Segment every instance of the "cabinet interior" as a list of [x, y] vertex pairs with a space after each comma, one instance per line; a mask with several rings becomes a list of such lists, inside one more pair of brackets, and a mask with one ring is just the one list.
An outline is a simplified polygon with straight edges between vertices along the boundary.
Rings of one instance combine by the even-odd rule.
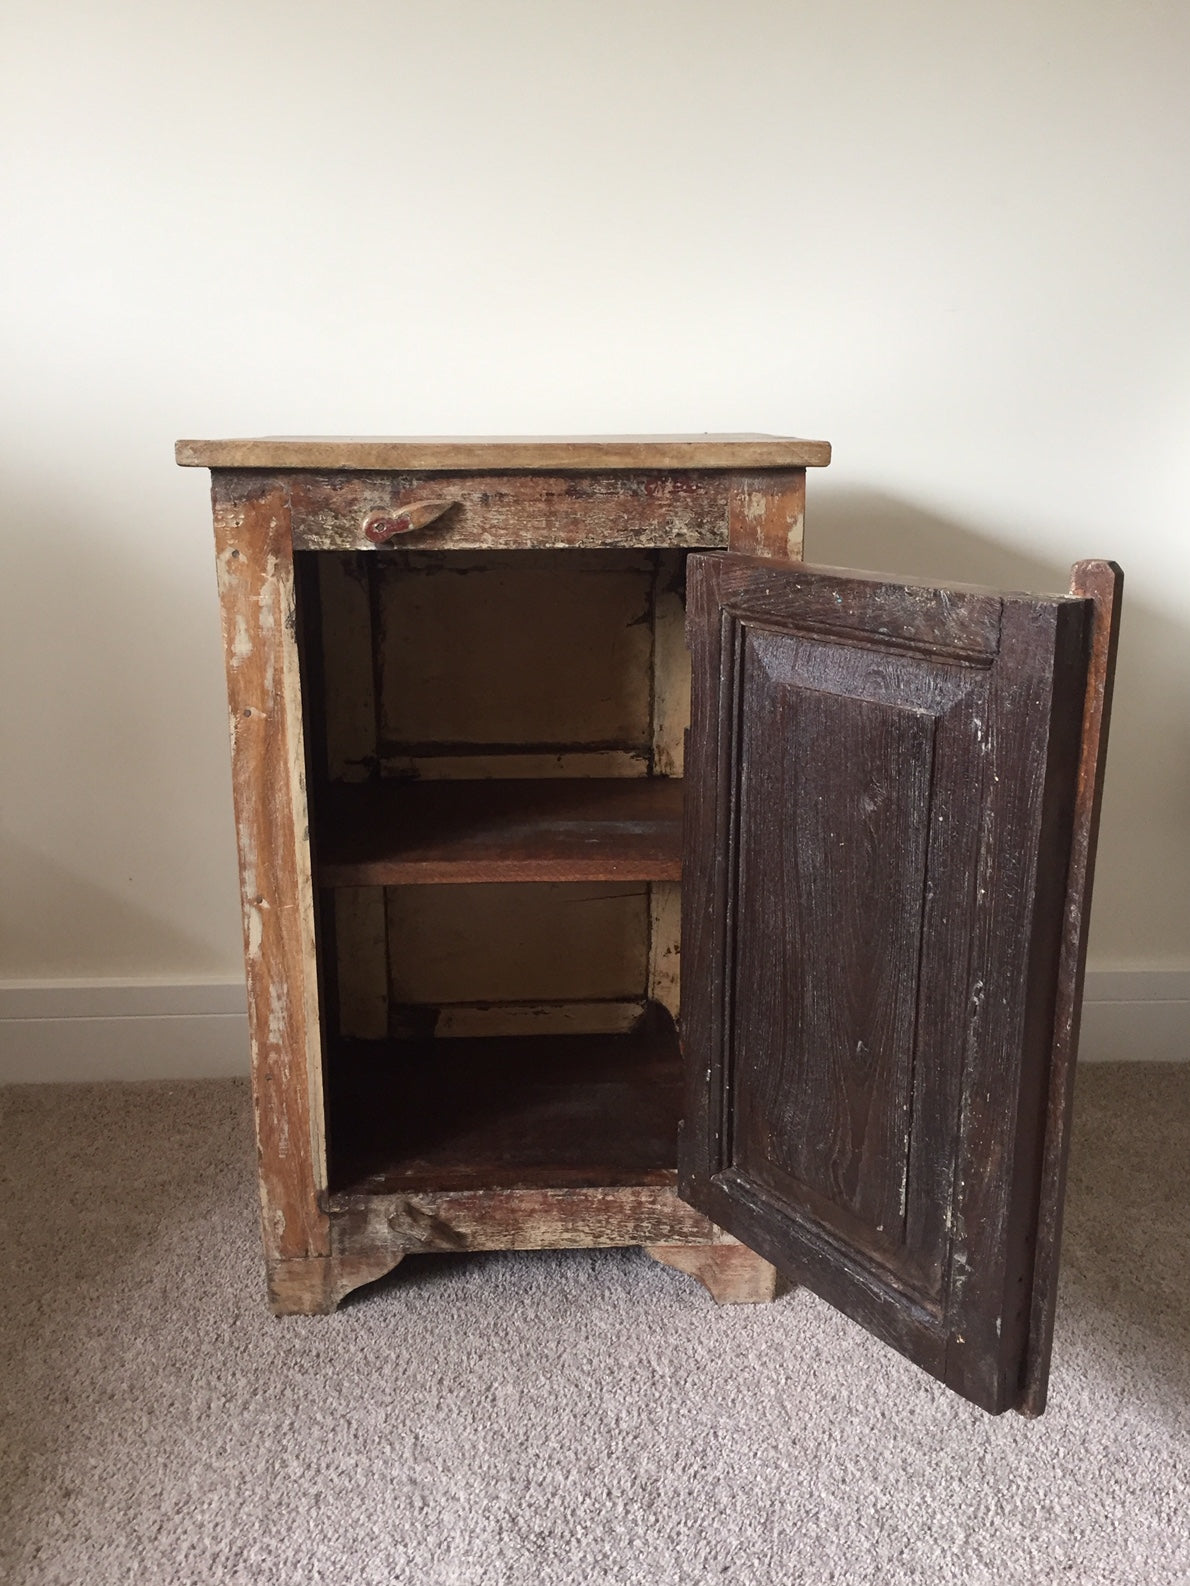
[[679, 1105], [678, 1007], [682, 756], [689, 717], [689, 666], [684, 637], [685, 551], [634, 549], [438, 553], [387, 550], [297, 553], [297, 593], [318, 943], [331, 1192], [673, 1182]]

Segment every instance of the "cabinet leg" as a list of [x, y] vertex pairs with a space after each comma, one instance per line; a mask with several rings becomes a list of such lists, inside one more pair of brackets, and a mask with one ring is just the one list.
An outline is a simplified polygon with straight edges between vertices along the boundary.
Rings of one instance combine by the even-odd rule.
[[651, 1257], [661, 1263], [687, 1273], [702, 1282], [718, 1304], [770, 1302], [793, 1286], [774, 1267], [743, 1244], [707, 1245], [652, 1245], [643, 1247]]
[[270, 1262], [268, 1269], [268, 1287], [270, 1307], [275, 1315], [323, 1315], [332, 1313], [346, 1295], [357, 1287], [385, 1276], [403, 1260], [403, 1253], [382, 1252], [368, 1255], [314, 1257]]

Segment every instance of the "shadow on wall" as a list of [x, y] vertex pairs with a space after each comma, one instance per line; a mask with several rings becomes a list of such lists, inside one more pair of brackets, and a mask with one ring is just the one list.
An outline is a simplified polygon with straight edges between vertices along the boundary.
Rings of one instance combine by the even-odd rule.
[[162, 916], [153, 914], [0, 832], [0, 874], [5, 880], [0, 892], [0, 978], [52, 978], [52, 966], [63, 963], [86, 963], [94, 956], [96, 933], [115, 946], [116, 958], [105, 967], [105, 975], [145, 975], [147, 965], [170, 964], [208, 966], [209, 947]]
[[[1096, 882], [1096, 924], [1091, 954], [1112, 961], [1190, 957], [1190, 852], [1185, 829], [1186, 792], [1190, 785], [1190, 718], [1185, 709], [1190, 628], [1138, 597], [1128, 578], [1128, 533], [1123, 529], [1114, 544], [1088, 543], [1079, 555], [1114, 559], [1125, 569], [1125, 585], [1120, 648]], [[965, 583], [1032, 593], [1062, 593], [1069, 588], [1070, 565], [1030, 554], [881, 492], [839, 490], [812, 498], [807, 516], [806, 560], [813, 564], [868, 570], [944, 583]]]

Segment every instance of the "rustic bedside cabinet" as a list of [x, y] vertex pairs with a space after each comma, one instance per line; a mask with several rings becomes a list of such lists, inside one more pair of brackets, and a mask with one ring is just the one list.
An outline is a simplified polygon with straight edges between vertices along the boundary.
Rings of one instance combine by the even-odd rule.
[[989, 1411], [1043, 1409], [1050, 1347], [1067, 1128], [1118, 605], [1118, 569], [1080, 562], [1068, 597], [922, 587], [800, 563], [806, 469], [829, 461], [827, 445], [761, 435], [553, 440], [264, 440], [179, 442], [179, 463], [210, 467], [228, 678], [265, 1245], [271, 1302], [278, 1313], [324, 1311], [413, 1252], [633, 1245], [700, 1278], [720, 1301], [771, 1298], [779, 1275], [807, 1285]]

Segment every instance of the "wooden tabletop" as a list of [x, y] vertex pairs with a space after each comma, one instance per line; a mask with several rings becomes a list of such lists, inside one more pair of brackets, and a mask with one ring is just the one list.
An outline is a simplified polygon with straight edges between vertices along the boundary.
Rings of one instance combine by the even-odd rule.
[[760, 434], [705, 434], [699, 435], [527, 437], [269, 437], [237, 439], [178, 440], [175, 450], [178, 465], [224, 469], [401, 470], [436, 472], [523, 470], [576, 471], [675, 469], [783, 469], [827, 465], [832, 451], [827, 442]]

